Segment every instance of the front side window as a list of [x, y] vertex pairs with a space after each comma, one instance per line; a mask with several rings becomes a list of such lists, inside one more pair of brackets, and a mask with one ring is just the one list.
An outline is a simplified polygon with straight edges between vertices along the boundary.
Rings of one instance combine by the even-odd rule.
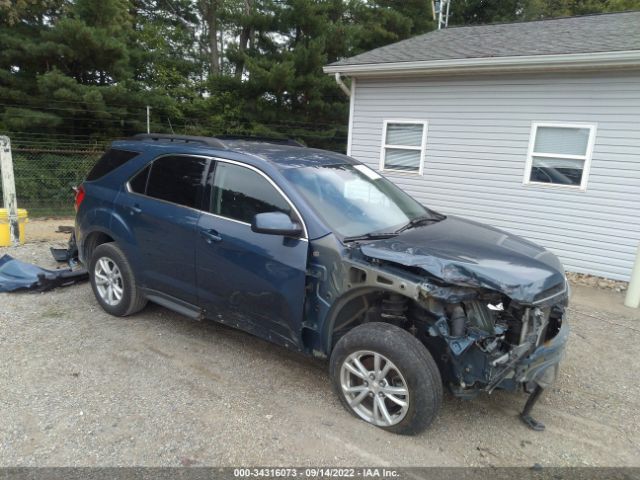
[[432, 213], [403, 191], [373, 170], [363, 165], [340, 164], [324, 166], [291, 168], [282, 172], [285, 176], [333, 231], [344, 237], [358, 236], [370, 233], [395, 231], [412, 220]]
[[422, 174], [426, 142], [427, 123], [419, 121], [385, 121], [384, 126], [380, 169]]
[[533, 124], [525, 173], [524, 184], [551, 184], [586, 189], [587, 182], [595, 136], [595, 126], [589, 125], [552, 124]]
[[[151, 166], [146, 185], [146, 195], [155, 198], [191, 208], [199, 208], [199, 200], [202, 188], [203, 175], [207, 165], [207, 159], [187, 156], [165, 156], [155, 160]], [[139, 190], [143, 182], [137, 176], [132, 179]], [[140, 173], [144, 175], [144, 170]]]
[[217, 215], [250, 224], [256, 214], [271, 212], [282, 212], [292, 217], [291, 206], [269, 181], [260, 174], [248, 168], [233, 164], [222, 162], [218, 162], [215, 169], [211, 199], [210, 212]]

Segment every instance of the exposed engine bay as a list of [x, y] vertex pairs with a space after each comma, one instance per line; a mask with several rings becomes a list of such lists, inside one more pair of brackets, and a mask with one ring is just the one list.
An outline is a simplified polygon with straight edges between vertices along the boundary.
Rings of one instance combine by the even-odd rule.
[[524, 383], [535, 381], [548, 385], [553, 379], [538, 377], [532, 378], [524, 368], [519, 368], [519, 362], [545, 343], [558, 335], [562, 325], [566, 296], [553, 305], [546, 304], [522, 306], [497, 294], [468, 293], [469, 298], [456, 303], [449, 303], [433, 297], [428, 297], [421, 302], [411, 302], [407, 297], [393, 293], [370, 297], [371, 305], [366, 309], [365, 321], [383, 321], [395, 324], [411, 332], [421, 340], [434, 355], [445, 381], [456, 396], [471, 397], [482, 391], [490, 392], [497, 388], [514, 390]]
[[[418, 301], [411, 301], [407, 296], [397, 293], [380, 292], [354, 300], [354, 304], [350, 309], [355, 315], [349, 318], [345, 315], [336, 326], [336, 335], [340, 337], [340, 331], [350, 329], [352, 322], [381, 321], [392, 323], [411, 332], [425, 344], [439, 365], [443, 378], [455, 395], [463, 397], [473, 397], [481, 391], [491, 392], [497, 388], [514, 390], [523, 384], [530, 389], [534, 385], [525, 385], [530, 382], [542, 383], [545, 388], [554, 380], [547, 375], [532, 375], [528, 368], [531, 364], [521, 365], [521, 361], [525, 359], [538, 348], [558, 336], [561, 330], [567, 298], [567, 287], [558, 288], [552, 298], [548, 298], [536, 305], [521, 305], [497, 293], [458, 289], [450, 302], [436, 296], [427, 296], [424, 284], [421, 288], [422, 294]], [[438, 294], [444, 294], [442, 286]]]

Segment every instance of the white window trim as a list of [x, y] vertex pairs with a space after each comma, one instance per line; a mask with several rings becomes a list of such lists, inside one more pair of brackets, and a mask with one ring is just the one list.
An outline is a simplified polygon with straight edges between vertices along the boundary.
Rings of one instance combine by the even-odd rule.
[[[410, 175], [418, 175], [422, 177], [425, 158], [426, 146], [427, 141], [428, 121], [415, 119], [388, 119], [383, 122], [380, 159], [379, 170], [405, 174]], [[388, 144], [386, 142], [388, 124], [416, 124], [423, 126], [421, 146], [412, 146]], [[420, 160], [418, 172], [414, 172], [390, 168], [385, 168], [385, 154], [387, 148], [401, 149], [408, 150], [420, 151]]]
[[[587, 187], [596, 136], [597, 124], [565, 123], [533, 122], [531, 127], [529, 144], [525, 169], [523, 180], [523, 185], [528, 186], [540, 186], [552, 188], [569, 189], [582, 191], [586, 191]], [[585, 129], [589, 129], [589, 138], [585, 155], [554, 154], [533, 152], [537, 135], [537, 131], [539, 127]], [[580, 185], [566, 185], [532, 181], [530, 180], [532, 168], [533, 157], [542, 157], [572, 159], [581, 160], [584, 162], [582, 178]]]

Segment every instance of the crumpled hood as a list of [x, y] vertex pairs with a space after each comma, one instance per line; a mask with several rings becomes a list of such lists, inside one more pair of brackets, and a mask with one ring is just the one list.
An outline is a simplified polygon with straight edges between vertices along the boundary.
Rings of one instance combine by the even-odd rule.
[[446, 283], [459, 286], [481, 287], [500, 292], [518, 302], [531, 303], [537, 295], [564, 282], [564, 269], [556, 256], [545, 249], [527, 240], [492, 227], [457, 217], [449, 216], [444, 220], [408, 230], [393, 238], [368, 242], [360, 247], [365, 256], [421, 269]]

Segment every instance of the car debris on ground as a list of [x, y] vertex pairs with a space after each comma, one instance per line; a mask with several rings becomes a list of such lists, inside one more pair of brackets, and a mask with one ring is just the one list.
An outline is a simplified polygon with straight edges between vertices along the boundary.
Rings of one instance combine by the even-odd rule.
[[77, 249], [73, 227], [61, 227], [57, 231], [71, 233], [66, 249], [50, 247], [50, 251], [55, 260], [60, 263], [67, 263], [68, 268], [61, 268], [54, 270], [41, 268], [35, 265], [18, 260], [7, 254], [0, 258], [0, 292], [11, 292], [25, 290], [41, 292], [47, 291], [57, 287], [68, 286], [79, 282], [88, 280], [88, 271], [78, 263]]

